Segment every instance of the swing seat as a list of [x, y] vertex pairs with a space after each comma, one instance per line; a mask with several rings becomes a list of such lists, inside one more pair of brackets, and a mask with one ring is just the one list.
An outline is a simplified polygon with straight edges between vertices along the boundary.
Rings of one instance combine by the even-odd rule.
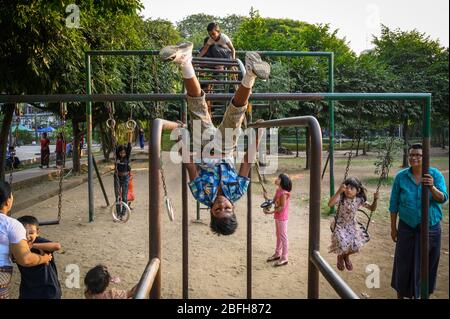
[[55, 219], [57, 220], [51, 220], [39, 222], [39, 226], [55, 225], [59, 225], [60, 221], [61, 220]]
[[273, 205], [273, 200], [269, 200], [271, 199], [267, 200], [260, 205], [260, 207], [264, 209], [265, 208], [267, 208]]

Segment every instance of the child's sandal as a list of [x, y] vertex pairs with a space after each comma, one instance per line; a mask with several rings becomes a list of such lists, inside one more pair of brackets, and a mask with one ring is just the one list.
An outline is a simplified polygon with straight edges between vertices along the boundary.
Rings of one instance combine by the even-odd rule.
[[337, 258], [337, 266], [338, 270], [343, 271], [345, 268], [344, 261], [344, 257], [342, 255], [338, 255]]
[[347, 254], [344, 258], [345, 266], [348, 271], [352, 271], [353, 269], [353, 267], [348, 255]]

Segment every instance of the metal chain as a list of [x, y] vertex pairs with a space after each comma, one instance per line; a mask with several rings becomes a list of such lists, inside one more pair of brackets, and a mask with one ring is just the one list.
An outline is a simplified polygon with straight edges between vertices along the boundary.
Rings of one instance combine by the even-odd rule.
[[67, 106], [65, 102], [61, 102], [60, 107], [60, 113], [63, 125], [62, 141], [63, 155], [63, 161], [61, 166], [59, 170], [59, 182], [58, 203], [58, 221], [61, 221], [62, 209], [63, 182], [64, 176], [64, 170], [66, 157], [65, 142], [65, 137], [64, 132], [66, 123], [67, 107]]
[[114, 163], [114, 178], [117, 185], [118, 190], [116, 205], [118, 200], [119, 203], [120, 202], [122, 201], [122, 191], [120, 185], [120, 181], [118, 176], [117, 165], [117, 160], [116, 147], [117, 143], [116, 138], [115, 125], [116, 123], [114, 119], [114, 106], [113, 102], [109, 102], [108, 107], [109, 118], [108, 119], [106, 123], [107, 127], [110, 129], [112, 140], [111, 142], [112, 144]]
[[160, 170], [161, 178], [163, 185], [164, 195], [167, 199], [168, 196], [168, 192], [167, 189], [166, 182], [165, 178], [163, 164], [162, 153], [161, 151], [160, 158]]
[[[348, 157], [347, 165], [345, 171], [343, 181], [344, 181], [347, 179], [350, 166], [352, 158], [353, 153], [353, 149], [356, 138], [356, 134], [355, 134], [352, 140]], [[334, 227], [332, 227], [332, 231], [333, 233], [336, 227], [338, 217], [343, 200], [341, 198], [339, 201], [337, 210], [334, 216], [335, 224], [334, 222]]]

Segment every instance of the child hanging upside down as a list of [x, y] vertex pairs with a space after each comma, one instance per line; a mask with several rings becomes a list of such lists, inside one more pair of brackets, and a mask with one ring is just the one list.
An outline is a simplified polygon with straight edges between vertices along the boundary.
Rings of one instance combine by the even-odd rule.
[[[270, 65], [262, 60], [256, 52], [247, 52], [245, 60], [246, 73], [226, 110], [221, 124], [216, 128], [212, 123], [205, 98], [205, 94], [201, 89], [192, 64], [192, 43], [184, 42], [174, 46], [169, 46], [162, 49], [159, 54], [164, 61], [172, 61], [180, 65], [187, 94], [188, 108], [193, 121], [201, 124], [201, 136], [213, 137], [212, 142], [201, 138], [200, 134], [194, 134], [193, 139], [194, 145], [201, 145], [205, 155], [205, 148], [211, 147], [209, 154], [214, 153], [211, 157], [203, 156], [200, 163], [194, 164], [192, 157], [182, 159], [186, 164], [190, 181], [189, 186], [194, 197], [200, 202], [210, 208], [211, 221], [210, 226], [213, 231], [218, 234], [229, 235], [234, 233], [237, 227], [234, 203], [246, 193], [250, 181], [248, 177], [256, 152], [246, 152], [238, 173], [234, 164], [234, 152], [236, 148], [238, 133], [233, 133], [231, 137], [225, 135], [225, 131], [235, 132], [240, 130], [247, 108], [249, 96], [256, 78], [267, 79], [270, 73]], [[259, 132], [258, 132], [255, 144], [249, 145], [249, 150], [256, 149], [259, 142]]]

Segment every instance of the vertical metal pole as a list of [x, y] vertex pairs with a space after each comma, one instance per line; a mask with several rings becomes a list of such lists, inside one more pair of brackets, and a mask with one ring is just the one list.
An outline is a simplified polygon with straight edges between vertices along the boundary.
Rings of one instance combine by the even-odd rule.
[[299, 157], [299, 128], [297, 127], [295, 128], [296, 132], [296, 157]]
[[310, 182], [310, 211], [309, 218], [308, 269], [308, 299], [319, 299], [319, 271], [311, 261], [314, 251], [320, 251], [320, 223], [321, 193], [321, 186], [322, 142], [322, 137], [319, 124], [315, 118], [311, 118], [309, 121], [309, 128], [311, 139], [311, 159]]
[[[247, 299], [252, 299], [252, 186], [250, 181], [248, 188], [247, 195]], [[248, 176], [251, 182], [252, 170], [251, 172], [251, 168]]]
[[[149, 259], [157, 258], [161, 261], [161, 240], [160, 217], [161, 215], [160, 178], [154, 178], [160, 176], [160, 153], [161, 143], [162, 121], [159, 119], [155, 119], [150, 127], [150, 135], [151, 145], [149, 145], [149, 186], [150, 184], [149, 198]], [[160, 266], [150, 293], [150, 299], [160, 299], [161, 293], [161, 266]]]
[[99, 181], [104, 198], [107, 206], [109, 206], [110, 205], [108, 197], [106, 192], [104, 186], [102, 179], [97, 166], [96, 161], [94, 156], [92, 156], [93, 160], [93, 164], [97, 177]]
[[[94, 208], [93, 173], [93, 169], [92, 146], [92, 102], [86, 102], [86, 109], [87, 131], [87, 138], [88, 160], [88, 190], [89, 212], [89, 222], [94, 222]], [[87, 79], [86, 88], [86, 94], [91, 95], [91, 72], [90, 55], [87, 53], [85, 53], [85, 63]]]
[[196, 217], [197, 221], [199, 221], [201, 217], [200, 214], [200, 204], [197, 200], [196, 202], [196, 210], [197, 212]]
[[[189, 289], [189, 236], [188, 227], [188, 204], [187, 181], [187, 174], [186, 169], [184, 164], [180, 167], [182, 167], [182, 227], [182, 261], [183, 265], [182, 274], [182, 289], [183, 299], [188, 299]], [[183, 100], [182, 105], [182, 121], [185, 125], [187, 122], [187, 107], [186, 102], [187, 101]], [[183, 85], [183, 92], [185, 91]]]
[[[247, 193], [247, 299], [252, 299], [252, 187], [251, 183], [252, 177], [252, 168], [250, 167], [249, 175], [248, 176], [250, 180]], [[248, 115], [248, 122], [252, 123], [252, 114], [251, 109]], [[247, 151], [250, 142], [249, 139], [247, 145]], [[256, 134], [258, 134], [258, 129], [256, 129]]]
[[[330, 100], [328, 103], [329, 119], [329, 147], [330, 157], [329, 161], [330, 183], [330, 197], [334, 195], [335, 191], [334, 168], [334, 139], [335, 133], [334, 110], [334, 101]], [[330, 53], [328, 61], [328, 80], [329, 86], [328, 90], [330, 94], [334, 92], [334, 53]], [[335, 210], [334, 206], [330, 208], [330, 214], [334, 214]]]
[[[420, 275], [421, 279], [421, 299], [429, 299], [429, 191], [430, 193], [429, 187], [422, 186], [422, 210], [420, 250], [421, 254], [421, 271]], [[430, 156], [431, 121], [431, 97], [428, 97], [425, 102], [423, 110], [423, 153], [422, 172], [422, 176], [425, 174], [429, 174]]]

